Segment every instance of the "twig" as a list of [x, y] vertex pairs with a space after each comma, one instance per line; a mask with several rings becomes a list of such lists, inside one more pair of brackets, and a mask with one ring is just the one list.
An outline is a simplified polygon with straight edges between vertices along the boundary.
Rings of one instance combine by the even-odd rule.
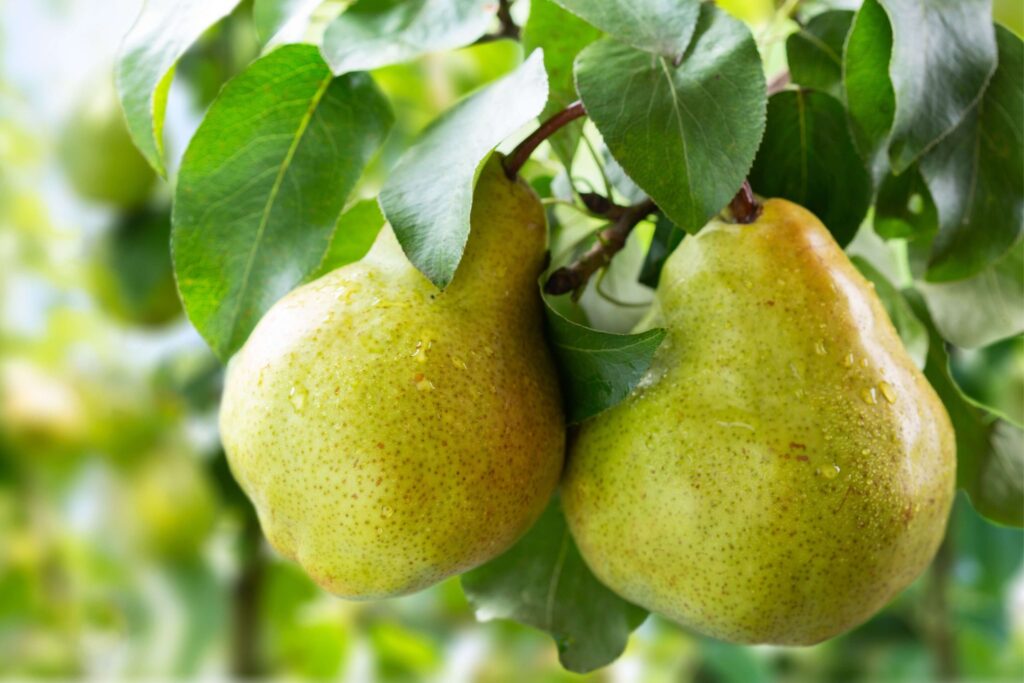
[[748, 224], [754, 222], [761, 214], [762, 208], [754, 196], [748, 180], [744, 180], [743, 184], [739, 191], [731, 201], [729, 207], [735, 221], [739, 223]]
[[581, 101], [576, 101], [546, 120], [531, 134], [514, 148], [504, 161], [505, 173], [510, 179], [514, 178], [533, 152], [541, 143], [567, 124], [585, 115], [585, 110]]
[[519, 40], [521, 33], [520, 27], [514, 21], [511, 15], [510, 9], [511, 3], [509, 0], [500, 0], [496, 16], [499, 20], [501, 24], [501, 28], [497, 32], [487, 34], [476, 40], [473, 44], [481, 44], [503, 39], [508, 39]]
[[624, 247], [627, 239], [634, 227], [657, 208], [652, 200], [647, 199], [639, 203], [625, 208], [613, 223], [597, 235], [597, 241], [591, 248], [572, 264], [558, 269], [549, 276], [544, 288], [548, 294], [559, 295], [578, 290], [585, 285], [594, 273], [608, 264], [613, 256]]

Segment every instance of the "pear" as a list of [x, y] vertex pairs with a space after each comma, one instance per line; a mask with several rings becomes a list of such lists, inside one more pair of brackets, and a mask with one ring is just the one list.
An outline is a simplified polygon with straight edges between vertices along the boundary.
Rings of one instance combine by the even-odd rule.
[[345, 598], [372, 599], [412, 592], [483, 563], [508, 548], [542, 512], [560, 478], [564, 452], [564, 425], [556, 373], [542, 336], [542, 311], [536, 281], [545, 261], [546, 225], [542, 203], [525, 183], [506, 179], [497, 156], [484, 166], [475, 191], [466, 251], [451, 284], [441, 292], [408, 262], [392, 231], [386, 226], [363, 261], [345, 266], [295, 290], [273, 306], [229, 365], [220, 416], [221, 436], [235, 477], [254, 504], [269, 542], [284, 555], [295, 560], [323, 587]]
[[562, 502], [574, 537], [587, 564], [603, 582], [629, 600], [710, 636], [734, 642], [806, 645], [828, 639], [866, 620], [923, 571], [941, 542], [954, 493], [955, 436], [942, 403], [908, 355], [871, 285], [859, 274], [819, 221], [804, 208], [773, 198], [752, 225], [713, 222], [696, 236], [686, 238], [665, 264], [657, 289], [655, 322], [668, 330], [647, 374], [625, 401], [585, 423], [570, 451]]

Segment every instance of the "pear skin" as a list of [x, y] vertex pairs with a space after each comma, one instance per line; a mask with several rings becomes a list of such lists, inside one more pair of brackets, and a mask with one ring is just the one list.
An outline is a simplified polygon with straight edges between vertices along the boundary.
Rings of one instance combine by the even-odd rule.
[[408, 262], [390, 228], [386, 226], [365, 260], [339, 269], [291, 293], [270, 309], [229, 366], [220, 417], [222, 438], [234, 476], [254, 503], [267, 539], [281, 554], [294, 559], [323, 587], [345, 598], [372, 599], [413, 592], [480, 564], [506, 550], [541, 514], [560, 477], [564, 450], [564, 424], [556, 372], [542, 335], [542, 307], [535, 281], [546, 257], [546, 221], [541, 202], [524, 182], [507, 180], [496, 156], [484, 166], [475, 192], [467, 248], [451, 285], [441, 292]]
[[657, 292], [655, 322], [668, 330], [648, 373], [625, 401], [585, 423], [571, 449], [562, 499], [572, 533], [586, 562], [602, 581], [629, 600], [710, 636], [734, 642], [808, 645], [830, 638], [865, 621], [923, 572], [941, 543], [955, 490], [955, 440], [949, 417], [933, 389], [910, 359], [872, 286], [859, 274], [821, 223], [802, 207], [777, 199], [765, 202], [762, 215], [749, 226], [714, 221], [695, 237], [687, 237], [665, 264]]

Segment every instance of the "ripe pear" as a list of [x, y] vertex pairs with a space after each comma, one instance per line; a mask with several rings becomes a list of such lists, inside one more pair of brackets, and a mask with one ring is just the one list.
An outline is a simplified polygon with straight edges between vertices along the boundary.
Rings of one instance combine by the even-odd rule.
[[875, 292], [812, 213], [785, 200], [772, 199], [754, 223], [745, 225], [714, 221], [696, 236], [686, 238], [665, 264], [657, 290], [655, 322], [668, 330], [647, 374], [625, 401], [584, 424], [570, 452], [562, 500], [572, 533], [587, 564], [602, 581], [629, 600], [708, 635], [733, 642], [808, 645], [830, 638], [866, 620], [923, 571], [941, 542], [954, 493], [955, 447], [953, 430], [942, 403], [908, 355]]
[[470, 236], [452, 283], [441, 292], [410, 264], [387, 225], [366, 257], [295, 290], [271, 308], [229, 365], [220, 416], [222, 438], [233, 473], [255, 506], [268, 541], [285, 556], [295, 559], [321, 586], [345, 598], [371, 599], [413, 592], [484, 562], [508, 548], [542, 512], [560, 476], [564, 451], [564, 424], [555, 370], [542, 336], [542, 311], [536, 281], [546, 256], [546, 217], [538, 198], [524, 182], [507, 180], [496, 156], [483, 169], [474, 194]]

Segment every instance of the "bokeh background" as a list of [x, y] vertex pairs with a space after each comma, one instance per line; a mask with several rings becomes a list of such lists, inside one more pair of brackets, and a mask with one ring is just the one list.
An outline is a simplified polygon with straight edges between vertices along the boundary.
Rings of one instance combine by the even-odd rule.
[[[325, 593], [263, 544], [252, 511], [227, 471], [215, 425], [222, 369], [180, 312], [168, 252], [170, 188], [150, 176], [127, 139], [112, 92], [111, 67], [118, 43], [139, 9], [139, 0], [0, 0], [0, 677], [80, 679], [265, 677], [345, 680], [528, 681], [829, 681], [1024, 680], [1024, 534], [982, 521], [964, 498], [957, 501], [948, 538], [931, 569], [877, 617], [845, 636], [812, 648], [736, 647], [698, 637], [653, 616], [634, 635], [623, 658], [586, 678], [561, 671], [553, 644], [541, 633], [510, 623], [477, 624], [455, 579], [412, 597], [371, 603], [344, 602]], [[357, 192], [371, 197], [388, 167], [417, 131], [466, 92], [511, 70], [522, 57], [518, 45], [504, 41], [473, 47], [382, 70], [374, 75], [396, 105], [397, 129]], [[169, 157], [175, 160], [222, 83], [258, 55], [249, 2], [208, 33], [180, 64], [170, 99], [167, 125]], [[957, 379], [970, 394], [1024, 422], [1024, 341], [1018, 338], [974, 353], [953, 352]], [[764, 51], [773, 55], [792, 26], [776, 20], [771, 0], [724, 0], [719, 3], [752, 23]], [[1024, 1], [996, 2], [996, 14], [1019, 33], [1024, 22]]]

